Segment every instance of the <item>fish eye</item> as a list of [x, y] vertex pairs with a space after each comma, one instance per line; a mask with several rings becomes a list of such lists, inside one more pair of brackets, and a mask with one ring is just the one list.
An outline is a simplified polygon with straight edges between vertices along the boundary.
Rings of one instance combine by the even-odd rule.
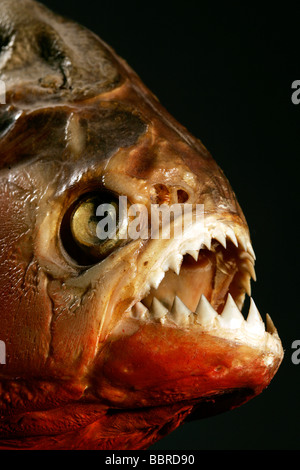
[[121, 205], [117, 196], [107, 192], [97, 192], [84, 195], [69, 208], [64, 217], [61, 226], [61, 238], [65, 251], [79, 264], [85, 266], [92, 265], [104, 259], [126, 240], [127, 230], [127, 213]]

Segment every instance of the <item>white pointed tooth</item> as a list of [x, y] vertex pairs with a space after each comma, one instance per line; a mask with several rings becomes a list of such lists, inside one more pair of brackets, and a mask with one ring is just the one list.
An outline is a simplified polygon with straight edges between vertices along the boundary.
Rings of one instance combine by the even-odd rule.
[[225, 234], [221, 231], [217, 231], [219, 232], [214, 233], [214, 237], [226, 250], [226, 238]]
[[250, 253], [254, 260], [256, 259], [255, 253], [252, 246], [250, 242], [248, 242], [247, 245], [247, 251]]
[[182, 261], [183, 259], [183, 255], [175, 256], [174, 255], [169, 258], [169, 268], [174, 271], [177, 275], [179, 275]]
[[274, 334], [278, 336], [278, 333], [276, 328], [269, 314], [266, 314], [266, 331], [272, 335]]
[[264, 334], [265, 330], [265, 326], [263, 321], [257, 308], [253, 299], [251, 297], [250, 302], [250, 306], [249, 311], [245, 325], [248, 331], [249, 331], [255, 334], [260, 335]]
[[253, 264], [251, 263], [249, 263], [249, 272], [254, 282], [255, 280], [255, 283], [257, 279], [255, 269]]
[[238, 235], [238, 241], [239, 245], [241, 245], [244, 251], [247, 252], [247, 241], [245, 237], [240, 235], [239, 237]]
[[181, 325], [190, 323], [189, 322], [189, 316], [191, 312], [181, 300], [179, 297], [175, 296], [171, 311], [172, 317], [175, 322], [176, 323]]
[[230, 294], [228, 294], [227, 300], [221, 316], [219, 317], [221, 325], [225, 328], [240, 328], [244, 321], [244, 318]]
[[231, 229], [230, 228], [227, 232], [227, 234], [228, 238], [232, 241], [235, 246], [238, 247], [238, 242], [235, 234], [233, 230]]
[[235, 302], [240, 311], [242, 310], [244, 304], [245, 298], [245, 293], [240, 292], [238, 296], [235, 298]]
[[151, 276], [151, 281], [150, 279], [151, 286], [152, 286], [156, 289], [157, 289], [165, 275], [165, 272], [161, 269], [158, 270], [153, 272]]
[[152, 302], [150, 310], [152, 314], [155, 319], [162, 319], [168, 313], [168, 309], [155, 297], [154, 296]]
[[248, 260], [245, 264], [245, 268], [248, 272], [254, 281], [256, 281], [257, 280], [255, 270], [253, 264]]
[[144, 319], [148, 316], [149, 312], [148, 308], [143, 304], [140, 302], [138, 302], [133, 306], [132, 311], [132, 315], [137, 319]]
[[202, 294], [195, 313], [196, 315], [196, 323], [198, 323], [202, 325], [203, 326], [208, 326], [213, 324], [218, 314], [213, 308], [209, 302], [203, 294]]
[[208, 248], [206, 249], [211, 250], [211, 235], [209, 233], [205, 233], [203, 241], [203, 244]]
[[243, 281], [243, 284], [246, 292], [249, 297], [251, 297], [251, 278], [248, 276], [246, 276]]
[[178, 264], [176, 269], [174, 269], [174, 272], [178, 275], [179, 275], [181, 267], [181, 263]]
[[248, 272], [254, 281], [256, 281], [257, 280], [254, 266], [251, 260], [246, 258], [247, 259], [244, 259], [240, 266], [241, 266], [241, 269]]
[[167, 262], [169, 269], [170, 269], [175, 272], [176, 272], [178, 268], [178, 264], [177, 260], [175, 256], [171, 256], [171, 258], [170, 256]]
[[199, 252], [198, 250], [189, 250], [185, 253], [189, 254], [196, 262], [198, 260]]
[[[239, 284], [240, 290], [244, 290], [250, 298], [251, 296], [251, 279], [248, 273], [244, 272], [241, 278], [240, 279]], [[238, 305], [238, 302], [237, 303]]]

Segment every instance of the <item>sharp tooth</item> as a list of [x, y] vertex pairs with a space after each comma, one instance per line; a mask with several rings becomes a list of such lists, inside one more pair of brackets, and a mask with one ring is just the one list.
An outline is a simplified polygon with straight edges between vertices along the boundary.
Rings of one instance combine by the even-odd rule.
[[240, 328], [244, 321], [244, 317], [243, 316], [236, 305], [231, 295], [229, 293], [227, 299], [225, 306], [221, 315], [219, 318], [221, 321], [222, 326], [229, 328]]
[[260, 335], [264, 334], [265, 330], [265, 328], [264, 323], [256, 306], [252, 298], [250, 300], [250, 307], [246, 323], [245, 324], [247, 330], [258, 335]]
[[173, 304], [171, 311], [172, 317], [176, 324], [187, 324], [189, 321], [189, 316], [191, 312], [181, 300], [179, 297], [175, 296]]
[[169, 268], [174, 271], [177, 275], [179, 275], [182, 261], [183, 260], [183, 256], [182, 255], [176, 256], [173, 255], [173, 256], [169, 258]]
[[244, 303], [245, 297], [245, 293], [239, 293], [239, 295], [235, 298], [235, 302], [240, 311], [242, 310]]
[[240, 280], [240, 288], [245, 290], [249, 297], [251, 297], [251, 279], [248, 273], [244, 272], [243, 275]]
[[238, 238], [238, 242], [242, 247], [245, 252], [247, 252], [247, 242], [245, 237], [243, 236], [239, 236]]
[[196, 313], [196, 322], [204, 326], [207, 326], [213, 324], [215, 319], [218, 315], [204, 295], [202, 294], [195, 313]]
[[253, 258], [255, 260], [256, 258], [255, 253], [251, 244], [251, 243], [248, 242], [247, 245], [247, 250]]
[[160, 269], [152, 273], [151, 278], [151, 286], [152, 286], [156, 289], [157, 289], [165, 275], [165, 273], [164, 271]]
[[248, 259], [245, 259], [241, 265], [241, 268], [249, 273], [253, 280], [255, 281], [257, 280], [255, 271], [252, 261]]
[[209, 233], [208, 233], [204, 235], [204, 238], [203, 243], [207, 248], [210, 252], [211, 248], [211, 237]]
[[133, 306], [132, 311], [132, 316], [133, 314], [134, 318], [141, 319], [145, 319], [148, 315], [149, 312], [146, 306], [140, 302], [138, 302]]
[[255, 281], [257, 280], [255, 270], [253, 265], [250, 261], [248, 262], [247, 263], [247, 269], [253, 280]]
[[243, 284], [247, 294], [248, 294], [249, 297], [251, 297], [251, 278], [247, 276], [248, 277], [245, 277]]
[[234, 232], [232, 229], [229, 229], [227, 233], [228, 238], [232, 241], [235, 246], [238, 247], [238, 242]]
[[266, 331], [271, 334], [273, 335], [274, 334], [278, 336], [278, 333], [276, 328], [269, 314], [266, 314]]
[[198, 250], [188, 250], [186, 253], [193, 257], [193, 258], [196, 262], [198, 260], [199, 252]]
[[223, 232], [219, 231], [218, 232], [214, 234], [214, 238], [226, 249], [226, 238]]
[[155, 297], [154, 296], [152, 302], [151, 307], [151, 311], [155, 319], [162, 319], [168, 313], [168, 309]]
[[250, 269], [249, 271], [251, 276], [254, 282], [255, 280], [255, 283], [257, 279], [255, 269], [252, 263], [250, 263]]

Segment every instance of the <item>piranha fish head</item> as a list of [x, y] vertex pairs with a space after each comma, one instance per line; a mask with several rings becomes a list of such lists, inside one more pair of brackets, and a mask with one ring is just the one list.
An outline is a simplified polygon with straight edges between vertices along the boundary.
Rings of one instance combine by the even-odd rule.
[[[280, 365], [283, 355], [280, 339], [270, 317], [266, 318], [266, 328], [252, 298], [248, 316], [241, 313], [246, 294], [250, 295], [250, 277], [255, 279], [254, 262], [255, 258], [246, 221], [228, 181], [203, 144], [172, 118], [126, 63], [99, 38], [84, 28], [49, 11], [33, 0], [2, 0], [0, 7], [2, 48], [0, 58], [1, 79], [6, 88], [6, 104], [0, 105], [1, 157], [0, 190], [0, 291], [1, 307], [0, 338], [6, 345], [6, 363], [0, 365], [1, 448], [50, 449], [143, 449], [173, 430], [188, 416], [206, 416], [234, 408], [260, 393], [270, 382]], [[165, 220], [162, 211], [154, 221], [155, 210], [163, 208], [170, 218]], [[189, 218], [178, 217], [173, 208], [189, 213]], [[175, 237], [175, 229], [181, 228], [185, 222], [181, 235]]]

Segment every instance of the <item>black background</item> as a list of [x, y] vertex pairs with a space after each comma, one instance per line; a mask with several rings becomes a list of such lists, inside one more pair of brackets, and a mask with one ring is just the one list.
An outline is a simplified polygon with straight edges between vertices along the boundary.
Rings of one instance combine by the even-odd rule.
[[300, 338], [300, 319], [298, 314], [299, 250], [298, 208], [299, 196], [298, 177], [300, 106], [292, 105], [292, 81], [300, 80], [298, 36], [300, 25], [300, 8], [286, 2], [266, 6], [234, 2], [166, 1], [157, 2], [98, 0], [43, 0], [46, 6], [88, 27], [114, 48], [131, 66], [171, 113], [204, 143], [224, 171], [237, 195], [248, 221], [257, 258], [256, 268], [258, 281], [253, 286], [253, 296], [263, 317], [268, 311], [279, 331], [285, 351], [285, 358], [277, 374], [266, 391], [242, 407], [218, 416], [186, 424], [152, 447], [157, 450], [294, 449], [300, 449], [300, 366], [292, 363], [292, 342]]

